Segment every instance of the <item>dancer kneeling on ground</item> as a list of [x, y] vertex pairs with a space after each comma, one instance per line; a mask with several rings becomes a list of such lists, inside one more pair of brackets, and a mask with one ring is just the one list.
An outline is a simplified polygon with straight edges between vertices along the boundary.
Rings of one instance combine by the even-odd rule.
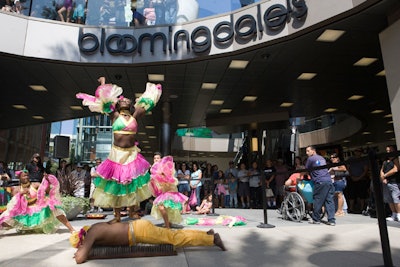
[[178, 247], [201, 246], [218, 246], [224, 251], [226, 250], [219, 234], [214, 232], [212, 229], [207, 232], [198, 230], [172, 230], [155, 226], [149, 221], [141, 219], [132, 221], [125, 223], [117, 222], [113, 223], [107, 222], [96, 223], [90, 227], [83, 227], [79, 233], [74, 233], [70, 238], [70, 242], [72, 246], [78, 249], [74, 255], [75, 261], [79, 264], [85, 262], [88, 258], [92, 246], [132, 246], [138, 243], [153, 244], [170, 244]]
[[41, 183], [31, 183], [29, 179], [29, 175], [27, 170], [16, 172], [16, 174], [21, 182], [18, 190], [7, 205], [7, 209], [0, 217], [0, 228], [15, 228], [19, 231], [30, 231], [48, 233], [54, 233], [57, 229], [59, 222], [63, 223], [68, 229], [72, 233], [74, 229], [67, 219], [65, 213], [61, 208], [61, 202], [59, 194], [59, 184], [56, 177], [45, 173]]

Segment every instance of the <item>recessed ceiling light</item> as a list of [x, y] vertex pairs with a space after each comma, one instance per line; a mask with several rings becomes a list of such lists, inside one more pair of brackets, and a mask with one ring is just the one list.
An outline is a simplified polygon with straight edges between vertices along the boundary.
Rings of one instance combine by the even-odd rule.
[[152, 111], [148, 111], [144, 114], [147, 115], [152, 115]]
[[232, 109], [222, 109], [221, 108], [220, 113], [231, 113], [232, 111]]
[[141, 135], [146, 135], [146, 133], [144, 132], [139, 132], [136, 134]]
[[20, 105], [17, 104], [12, 106], [15, 108], [18, 109], [26, 109], [28, 108], [24, 105]]
[[344, 140], [343, 143], [349, 143], [351, 141], [349, 140]]
[[249, 62], [250, 61], [242, 60], [232, 60], [229, 66], [230, 69], [245, 69], [247, 66]]
[[355, 63], [354, 62], [354, 66], [367, 66], [378, 60], [377, 58], [370, 58], [364, 57], [362, 58], [358, 61]]
[[257, 96], [245, 96], [242, 101], [249, 102], [254, 102], [257, 98]]
[[371, 111], [371, 114], [377, 114], [385, 112], [383, 111], [385, 110], [380, 110], [379, 109]]
[[179, 127], [187, 127], [187, 124], [183, 123], [180, 123], [176, 125]]
[[144, 148], [151, 148], [151, 146], [144, 146]]
[[154, 136], [150, 136], [147, 138], [152, 139], [156, 139], [158, 137]]
[[392, 140], [392, 141], [397, 139], [394, 137], [388, 140]]
[[361, 135], [367, 135], [371, 134], [371, 132], [366, 131], [361, 133], [363, 134]]
[[288, 102], [284, 102], [280, 104], [280, 107], [290, 107], [294, 105], [294, 103]]
[[140, 142], [144, 143], [149, 143], [149, 141], [147, 140], [144, 140]]
[[379, 72], [375, 75], [378, 76], [385, 76], [386, 75], [385, 70], [383, 70]]
[[202, 83], [201, 89], [205, 89], [212, 90], [216, 89], [217, 85], [217, 83]]
[[385, 118], [392, 118], [392, 114], [388, 114], [383, 117]]
[[222, 100], [212, 100], [210, 104], [213, 105], [221, 105], [225, 102]]
[[395, 131], [391, 130], [387, 130], [387, 131], [384, 132], [386, 133], [393, 133]]
[[393, 121], [388, 121], [387, 124], [393, 124]]
[[44, 117], [39, 115], [32, 116], [33, 119], [38, 119], [39, 120], [44, 119]]
[[42, 85], [31, 85], [29, 86], [32, 90], [37, 91], [47, 91], [47, 89]]
[[148, 80], [152, 82], [159, 82], [164, 81], [164, 74], [148, 74]]
[[326, 42], [333, 42], [335, 41], [342, 36], [345, 32], [346, 31], [338, 30], [333, 30], [327, 29], [329, 30], [325, 30], [317, 39], [317, 41]]
[[171, 99], [177, 99], [178, 97], [178, 95], [173, 94], [168, 97]]
[[148, 129], [155, 129], [155, 126], [151, 125], [146, 125], [145, 128]]
[[314, 78], [317, 74], [315, 73], [303, 73], [296, 79], [301, 80], [310, 80]]
[[83, 110], [82, 106], [70, 106], [70, 109], [75, 110]]
[[346, 100], [349, 100], [353, 101], [358, 100], [364, 98], [364, 96], [362, 95], [353, 95]]
[[324, 110], [324, 112], [329, 113], [331, 113], [337, 111], [337, 109], [335, 108], [328, 108]]
[[368, 141], [370, 142], [366, 142], [366, 145], [370, 145], [374, 143], [372, 142]]

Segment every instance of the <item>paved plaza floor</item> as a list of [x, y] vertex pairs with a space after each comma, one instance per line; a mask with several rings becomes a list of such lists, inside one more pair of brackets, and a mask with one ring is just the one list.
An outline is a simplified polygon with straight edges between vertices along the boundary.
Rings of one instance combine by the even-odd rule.
[[[316, 225], [309, 224], [305, 221], [299, 223], [283, 220], [275, 210], [268, 210], [265, 219], [263, 210], [243, 209], [216, 209], [215, 213], [222, 215], [237, 216], [243, 216], [247, 221], [247, 225], [230, 227], [220, 225], [208, 226], [184, 225], [184, 229], [196, 229], [207, 230], [212, 228], [221, 235], [227, 249], [224, 253], [217, 247], [203, 247], [177, 248], [177, 256], [150, 257], [95, 260], [88, 261], [81, 266], [115, 266], [122, 267], [129, 266], [154, 267], [161, 266], [166, 267], [241, 266], [347, 266], [355, 267], [362, 266], [385, 266], [377, 220], [368, 216], [349, 214], [343, 217], [338, 217], [336, 226], [329, 226], [324, 224]], [[13, 230], [3, 231], [0, 235], [0, 246], [1, 250], [0, 267], [13, 266], [36, 266], [40, 267], [49, 266], [76, 266], [73, 256], [75, 249], [71, 247], [68, 241], [69, 231], [63, 226], [54, 234], [32, 234], [20, 235]], [[400, 266], [400, 222], [387, 222], [387, 228], [389, 235], [391, 258], [394, 266]], [[88, 220], [83, 215], [70, 223], [77, 229], [85, 225], [92, 224], [103, 220]], [[156, 224], [163, 222], [154, 220], [150, 215], [142, 217]], [[184, 218], [202, 218], [207, 216], [201, 215], [185, 215]], [[114, 217], [109, 213], [105, 220], [109, 220]], [[269, 226], [264, 228], [259, 226]]]

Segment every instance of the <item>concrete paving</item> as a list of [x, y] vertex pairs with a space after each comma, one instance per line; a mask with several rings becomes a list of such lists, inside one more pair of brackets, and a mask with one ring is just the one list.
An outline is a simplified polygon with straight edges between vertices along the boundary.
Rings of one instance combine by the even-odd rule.
[[[347, 266], [355, 267], [362, 266], [384, 266], [379, 230], [377, 220], [364, 215], [348, 214], [343, 217], [338, 217], [336, 226], [329, 226], [324, 224], [316, 225], [309, 224], [305, 221], [299, 223], [283, 220], [275, 210], [268, 210], [265, 220], [263, 210], [241, 209], [216, 209], [214, 213], [233, 216], [240, 215], [247, 219], [247, 225], [231, 227], [216, 225], [212, 227], [220, 234], [228, 250], [224, 252], [216, 247], [201, 247], [181, 248], [177, 249], [179, 255], [173, 256], [112, 259], [87, 261], [83, 266], [116, 266], [120, 267], [131, 266], [171, 267], [236, 266]], [[73, 256], [75, 249], [70, 246], [68, 240], [70, 232], [63, 226], [54, 234], [47, 235], [41, 234], [18, 235], [14, 230], [3, 231], [0, 235], [0, 245], [1, 251], [0, 266], [36, 266], [40, 267], [49, 266], [76, 266]], [[391, 258], [394, 266], [400, 266], [400, 222], [388, 222], [387, 227], [389, 235]], [[77, 229], [84, 225], [92, 224], [103, 220], [88, 220], [82, 216], [70, 222]], [[185, 229], [198, 229], [207, 230], [211, 227], [185, 225]], [[155, 224], [162, 223], [146, 215], [143, 219], [148, 219]], [[191, 217], [206, 217], [197, 215], [185, 215], [184, 218]], [[105, 220], [113, 219], [110, 213]], [[271, 228], [262, 228], [258, 226], [274, 226]]]

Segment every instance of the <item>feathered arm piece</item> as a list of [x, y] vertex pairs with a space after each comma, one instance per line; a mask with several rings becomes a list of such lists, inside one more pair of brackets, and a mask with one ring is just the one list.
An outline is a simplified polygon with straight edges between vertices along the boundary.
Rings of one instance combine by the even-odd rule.
[[136, 99], [135, 108], [141, 107], [147, 111], [145, 112], [148, 112], [152, 110], [158, 102], [161, 96], [162, 92], [162, 88], [161, 84], [146, 83], [146, 91], [140, 97]]
[[111, 84], [105, 84], [98, 87], [95, 92], [95, 96], [89, 95], [84, 93], [80, 93], [76, 94], [76, 98], [84, 100], [82, 102], [83, 106], [88, 106], [91, 111], [106, 114], [108, 114], [115, 111], [115, 106], [119, 99], [124, 98], [120, 95], [122, 95], [123, 89], [117, 85]]
[[72, 233], [69, 239], [69, 241], [72, 247], [77, 248], [81, 245], [84, 239], [86, 234], [90, 227], [91, 226], [83, 226], [80, 230], [79, 232], [75, 231]]

